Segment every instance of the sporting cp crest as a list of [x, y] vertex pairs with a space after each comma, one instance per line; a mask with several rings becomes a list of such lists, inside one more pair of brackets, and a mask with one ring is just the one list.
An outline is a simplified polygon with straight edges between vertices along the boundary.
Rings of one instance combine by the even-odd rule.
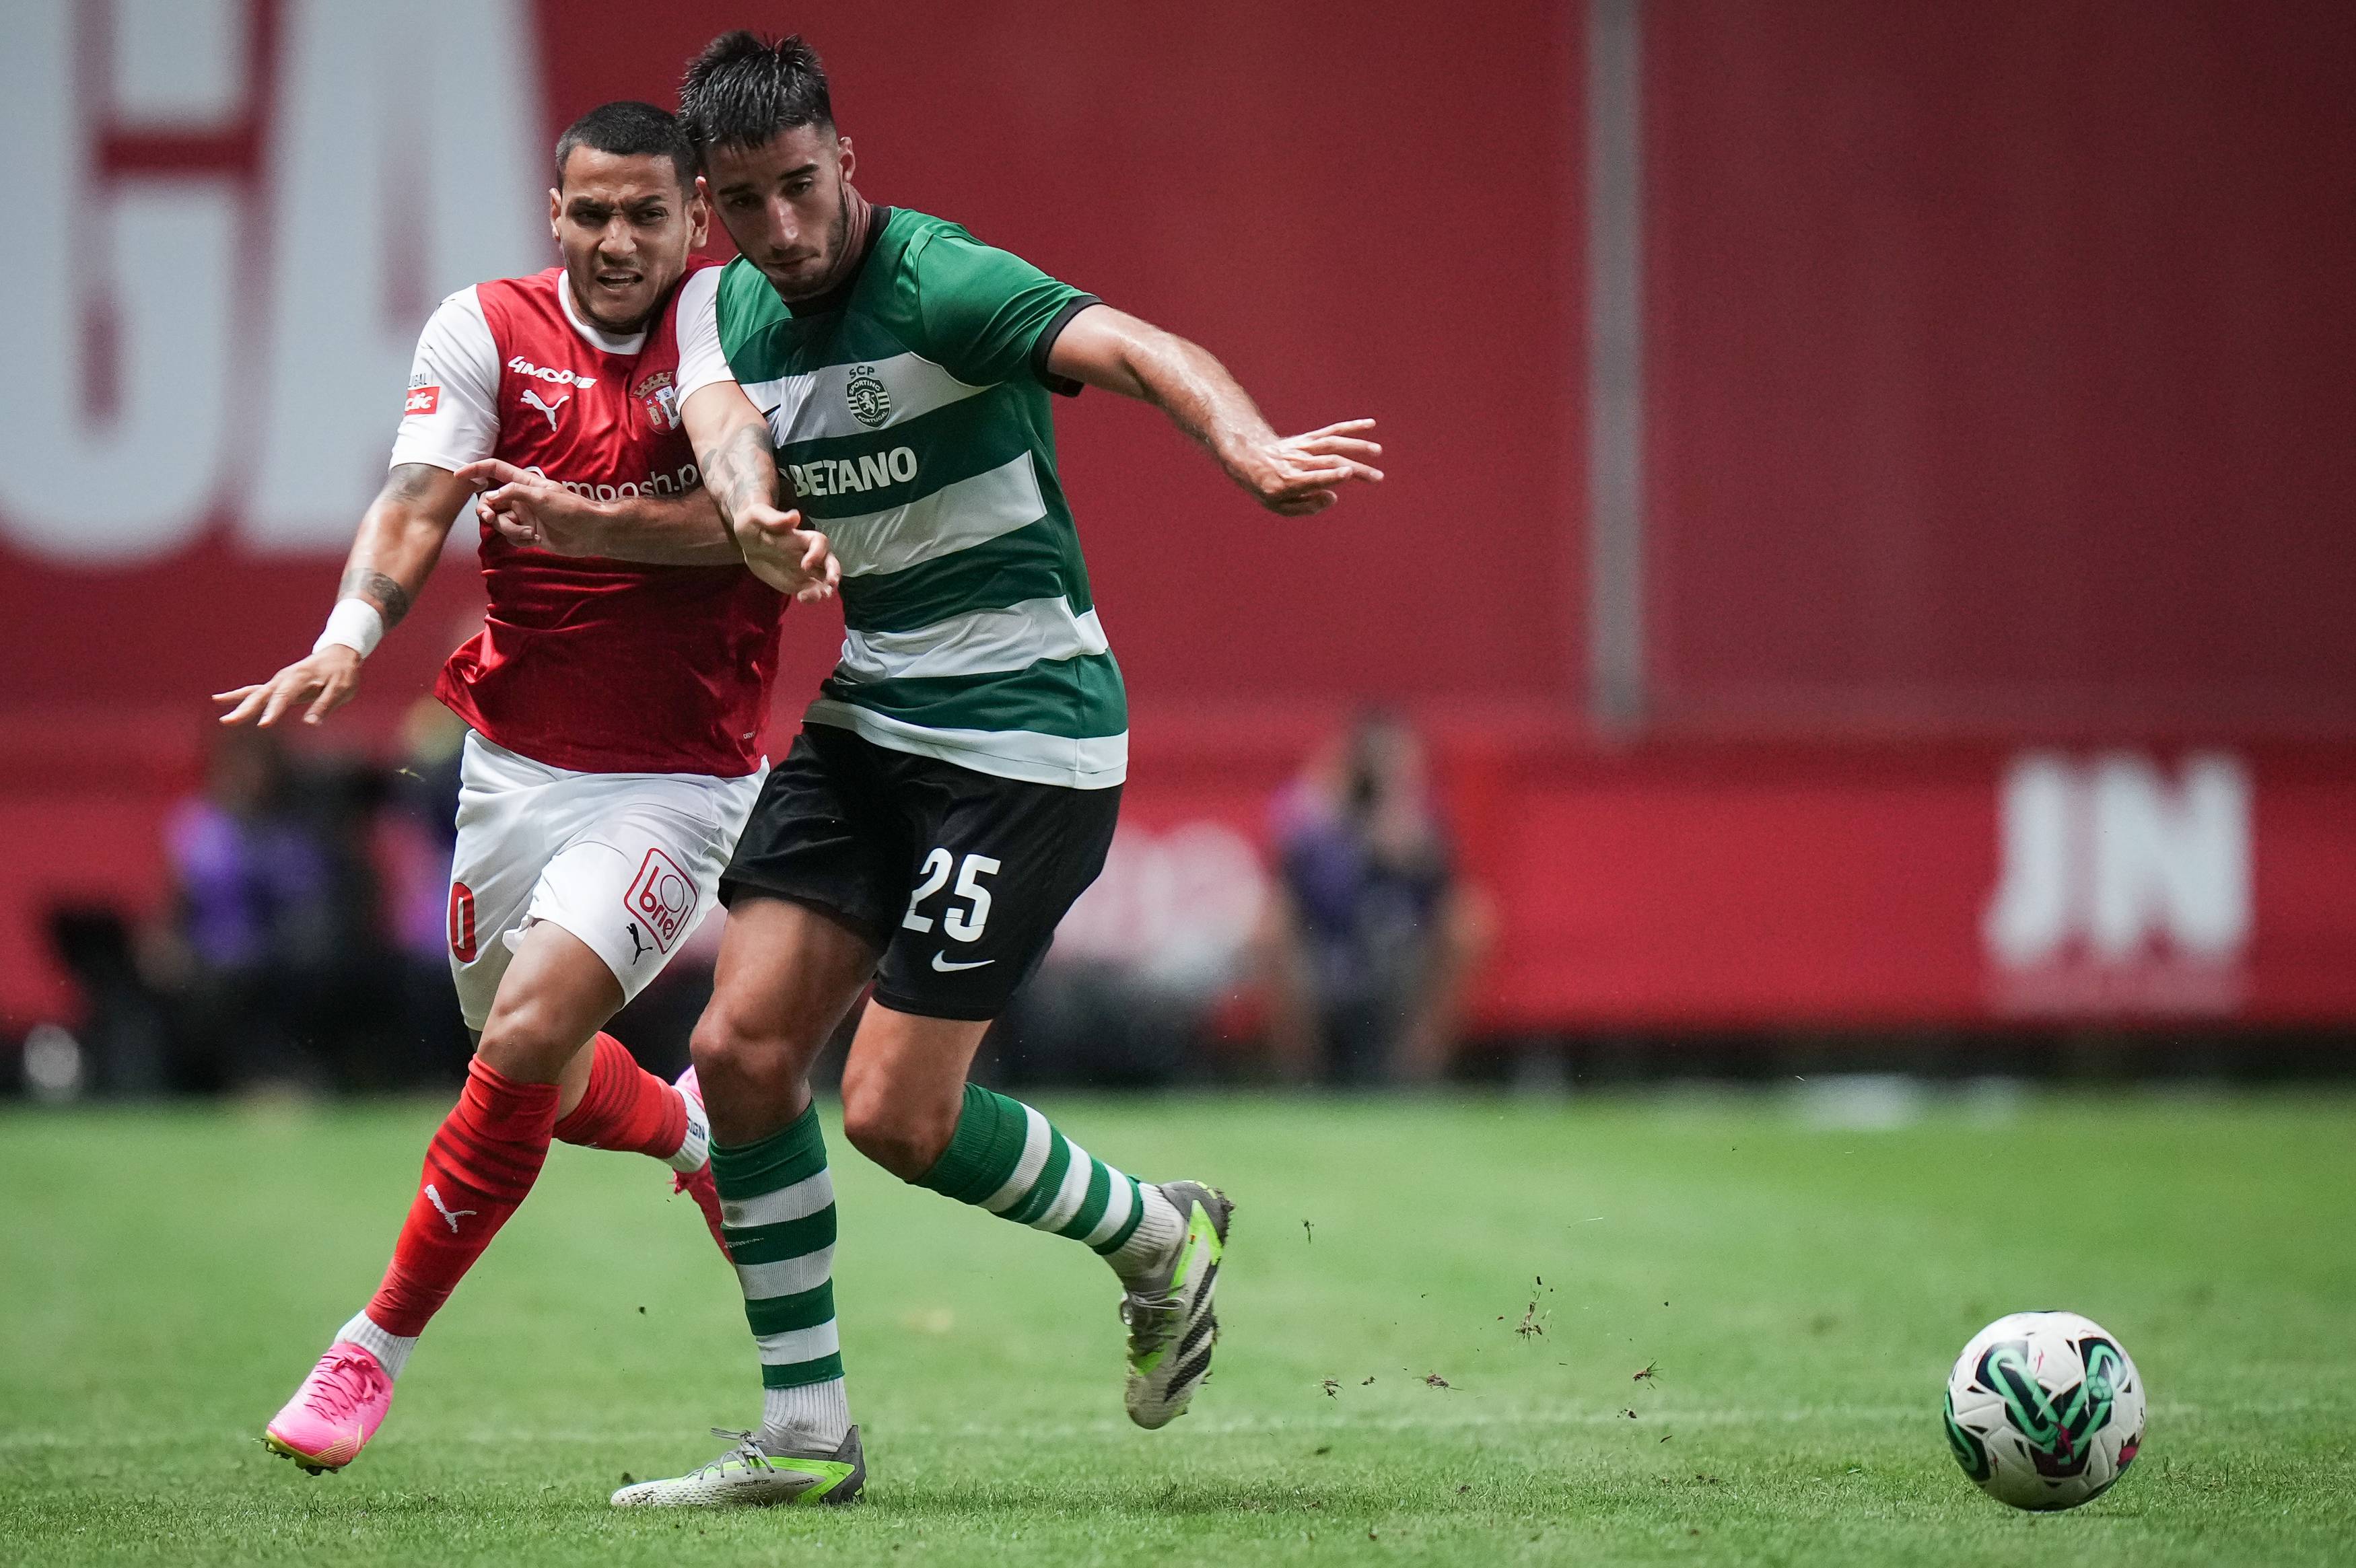
[[891, 416], [893, 405], [888, 390], [872, 365], [853, 365], [844, 391], [849, 410], [862, 423], [871, 428], [881, 426]]

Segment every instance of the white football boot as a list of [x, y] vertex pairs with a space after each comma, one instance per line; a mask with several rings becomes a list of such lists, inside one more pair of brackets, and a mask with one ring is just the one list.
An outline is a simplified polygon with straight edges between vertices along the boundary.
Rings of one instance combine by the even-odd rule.
[[1130, 1419], [1142, 1428], [1158, 1429], [1183, 1413], [1207, 1374], [1217, 1333], [1214, 1293], [1234, 1205], [1221, 1192], [1198, 1182], [1178, 1181], [1161, 1184], [1160, 1189], [1186, 1221], [1186, 1229], [1165, 1270], [1143, 1285], [1128, 1289], [1119, 1307], [1129, 1331], [1125, 1404]]
[[713, 1427], [712, 1435], [732, 1441], [734, 1445], [716, 1459], [682, 1477], [629, 1484], [611, 1494], [611, 1506], [712, 1508], [794, 1505], [840, 1505], [856, 1500], [867, 1477], [859, 1430], [854, 1424], [834, 1450], [769, 1451], [751, 1433]]

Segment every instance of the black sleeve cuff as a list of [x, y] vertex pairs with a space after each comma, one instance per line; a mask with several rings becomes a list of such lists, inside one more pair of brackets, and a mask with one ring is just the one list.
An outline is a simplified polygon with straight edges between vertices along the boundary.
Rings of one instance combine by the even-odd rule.
[[1051, 350], [1064, 329], [1074, 317], [1088, 307], [1103, 303], [1096, 296], [1083, 293], [1068, 301], [1043, 328], [1034, 341], [1030, 356], [1030, 367], [1035, 379], [1051, 392], [1066, 397], [1077, 397], [1085, 389], [1084, 383], [1069, 378], [1057, 376], [1050, 370], [1048, 362]]

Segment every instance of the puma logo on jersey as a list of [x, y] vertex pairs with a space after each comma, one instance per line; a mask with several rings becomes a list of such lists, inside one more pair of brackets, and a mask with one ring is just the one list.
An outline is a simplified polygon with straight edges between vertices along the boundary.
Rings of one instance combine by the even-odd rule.
[[474, 1216], [477, 1211], [473, 1210], [452, 1211], [446, 1207], [434, 1184], [428, 1182], [423, 1189], [423, 1194], [448, 1224], [454, 1234], [458, 1232], [458, 1221], [461, 1216]]
[[547, 418], [552, 432], [556, 429], [559, 410], [570, 400], [570, 394], [560, 396], [552, 404], [541, 400], [531, 389], [525, 389], [521, 395], [523, 401], [536, 409]]
[[570, 369], [560, 369], [540, 367], [530, 363], [519, 355], [510, 358], [505, 367], [516, 374], [562, 386], [576, 386], [585, 390], [596, 384], [596, 378], [582, 375]]
[[786, 466], [798, 496], [829, 496], [864, 491], [913, 481], [918, 473], [918, 459], [912, 447], [899, 446], [884, 453], [868, 453], [855, 459], [823, 459], [806, 464], [790, 464]]

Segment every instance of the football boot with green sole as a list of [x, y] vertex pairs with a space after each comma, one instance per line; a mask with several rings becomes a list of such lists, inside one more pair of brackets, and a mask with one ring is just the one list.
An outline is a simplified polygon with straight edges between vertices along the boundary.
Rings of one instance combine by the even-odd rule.
[[616, 1508], [641, 1507], [720, 1508], [792, 1505], [840, 1505], [856, 1500], [867, 1477], [859, 1428], [853, 1424], [837, 1448], [770, 1451], [750, 1433], [713, 1427], [713, 1436], [732, 1440], [734, 1445], [716, 1459], [682, 1477], [629, 1484], [611, 1494], [610, 1503]]
[[1142, 1428], [1158, 1429], [1182, 1414], [1207, 1375], [1217, 1334], [1214, 1296], [1234, 1205], [1219, 1190], [1193, 1181], [1162, 1183], [1159, 1189], [1187, 1222], [1183, 1237], [1162, 1274], [1127, 1290], [1119, 1308], [1128, 1330], [1128, 1371], [1125, 1403], [1130, 1418]]

